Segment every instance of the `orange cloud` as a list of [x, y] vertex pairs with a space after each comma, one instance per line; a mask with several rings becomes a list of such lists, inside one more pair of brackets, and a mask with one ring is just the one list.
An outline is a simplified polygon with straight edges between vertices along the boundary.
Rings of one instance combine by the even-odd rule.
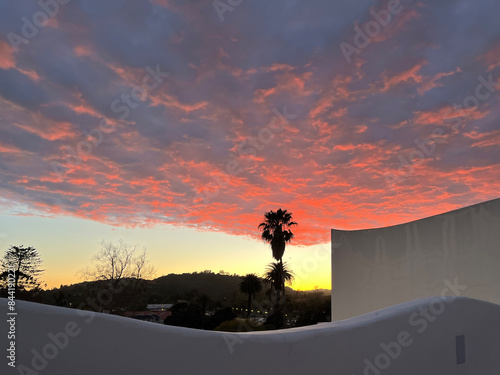
[[500, 66], [500, 44], [497, 44], [485, 54], [481, 56], [477, 57], [479, 61], [484, 61], [488, 66], [488, 72]]
[[269, 67], [266, 67], [262, 69], [266, 72], [284, 71], [288, 71], [289, 72], [294, 70], [295, 68], [292, 66], [287, 64], [283, 64], [275, 63]]
[[385, 92], [393, 87], [406, 82], [412, 81], [415, 83], [421, 83], [423, 79], [423, 76], [418, 74], [418, 73], [423, 66], [426, 65], [426, 62], [421, 62], [409, 69], [400, 73], [393, 75], [389, 75], [387, 72], [383, 74], [383, 82], [384, 88], [380, 91]]
[[373, 42], [379, 43], [391, 39], [405, 29], [412, 20], [420, 18], [421, 14], [414, 9], [409, 10], [404, 8], [402, 14], [393, 15], [393, 19], [390, 25], [386, 28], [377, 36], [373, 38]]
[[74, 48], [74, 50], [75, 54], [79, 57], [89, 56], [93, 54], [93, 53], [92, 49], [88, 46], [83, 45], [79, 45]]
[[57, 140], [70, 138], [75, 137], [75, 130], [72, 124], [65, 122], [59, 122], [57, 123], [50, 120], [39, 114], [32, 113], [32, 122], [22, 122], [14, 123], [17, 127], [34, 134], [44, 139], [52, 141]]
[[346, 100], [351, 96], [351, 92], [348, 86], [352, 81], [352, 77], [346, 76], [337, 75], [332, 81], [330, 85], [326, 88], [322, 96], [316, 101], [315, 106], [309, 113], [309, 118], [314, 119], [331, 107], [337, 102], [341, 100]]
[[[18, 67], [11, 46], [0, 42], [0, 69], [15, 69], [25, 75], [22, 82], [34, 86], [33, 99], [44, 111], [54, 104], [54, 116], [68, 116], [64, 121], [53, 121], [27, 108], [6, 90], [0, 104], [4, 123], [0, 148], [9, 186], [3, 190], [5, 196], [47, 212], [69, 214], [119, 226], [151, 226], [163, 223], [215, 230], [258, 238], [257, 225], [266, 211], [280, 207], [290, 209], [299, 223], [293, 243], [303, 245], [329, 241], [329, 228], [355, 229], [400, 223], [494, 197], [499, 190], [498, 165], [495, 158], [500, 141], [498, 131], [480, 132], [472, 122], [494, 112], [493, 102], [470, 111], [441, 104], [426, 110], [433, 99], [428, 92], [449, 80], [461, 80], [460, 69], [451, 66], [439, 71], [447, 47], [435, 48], [446, 34], [421, 33], [424, 26], [435, 32], [444, 30], [453, 17], [434, 24], [434, 16], [415, 23], [418, 17], [431, 17], [431, 7], [421, 14], [408, 6], [373, 41], [380, 42], [351, 64], [338, 64], [334, 37], [317, 38], [317, 30], [290, 23], [282, 34], [275, 28], [271, 43], [259, 44], [272, 34], [244, 28], [253, 22], [239, 22], [239, 17], [273, 17], [241, 8], [233, 14], [233, 22], [219, 23], [209, 1], [205, 4], [212, 13], [210, 17], [180, 0], [153, 0], [169, 10], [154, 7], [154, 13], [136, 14], [148, 20], [170, 19], [172, 11], [180, 21], [174, 35], [167, 27], [163, 37], [147, 39], [152, 43], [152, 55], [137, 56], [128, 52], [145, 47], [125, 37], [118, 42], [102, 31], [105, 26], [121, 27], [121, 17], [129, 11], [120, 12], [112, 26], [73, 17], [75, 25], [67, 25], [62, 17], [51, 26], [69, 28], [40, 34], [30, 53], [48, 53], [36, 48], [50, 42], [42, 38], [61, 34], [61, 41], [79, 66], [89, 65], [81, 71], [83, 78], [105, 77], [96, 91], [79, 94], [79, 88], [68, 89], [44, 78], [46, 63]], [[148, 93], [148, 100], [134, 113], [144, 121], [143, 128], [125, 125], [109, 117], [108, 123], [121, 125], [88, 155], [81, 155], [81, 161], [72, 164], [65, 156], [64, 145], [76, 147], [93, 118], [101, 118], [100, 107], [92, 105], [96, 99], [109, 97], [119, 88], [140, 85], [146, 73], [140, 64], [172, 54], [177, 57], [169, 63], [172, 73], [165, 84]], [[448, 120], [468, 119], [460, 134], [444, 135], [450, 143], [413, 167], [413, 172], [391, 187], [385, 180], [385, 172], [398, 172], [400, 156], [407, 157], [416, 147], [408, 137], [427, 133], [431, 125], [447, 127]], [[254, 155], [239, 155], [238, 145], [254, 137], [273, 120], [272, 105], [277, 105], [285, 101], [297, 118]], [[483, 70], [498, 67], [500, 47], [496, 46], [475, 62]], [[394, 106], [394, 91], [404, 88], [419, 93], [400, 106]], [[37, 152], [23, 150], [18, 141], [30, 146], [34, 134], [46, 140]], [[237, 161], [242, 170], [236, 177], [227, 175], [227, 161]], [[50, 166], [55, 160], [67, 168], [62, 182]], [[168, 129], [179, 126], [168, 135], [152, 125], [168, 117]], [[188, 128], [194, 122], [206, 124], [202, 131], [190, 138]], [[304, 40], [312, 38], [306, 54], [311, 56], [307, 64], [296, 52], [304, 49]], [[438, 103], [452, 103], [456, 95], [444, 92]], [[105, 43], [92, 44], [84, 35], [100, 35]], [[473, 80], [477, 65], [463, 72], [463, 77]], [[290, 38], [290, 30], [301, 30], [302, 38]], [[485, 32], [482, 47], [493, 37]], [[390, 55], [395, 47], [401, 50], [397, 57]], [[438, 73], [426, 76], [423, 67]], [[462, 39], [459, 29], [452, 42]], [[406, 32], [417, 25], [418, 33]], [[163, 26], [151, 24], [156, 32]], [[472, 94], [465, 88], [462, 97]], [[482, 165], [491, 159], [493, 166]]]
[[3, 144], [0, 143], [0, 153], [9, 154], [22, 154], [24, 151], [17, 147], [11, 145], [7, 145]]
[[162, 105], [168, 108], [178, 109], [186, 113], [193, 112], [204, 109], [208, 105], [207, 101], [198, 102], [191, 104], [183, 103], [175, 97], [164, 92], [158, 91], [158, 92], [154, 91], [148, 94], [153, 106]]
[[[276, 78], [276, 85], [267, 89], [255, 89], [253, 101], [257, 103], [264, 103], [269, 96], [281, 93], [286, 92], [298, 97], [307, 96], [311, 94], [313, 90], [307, 90], [306, 85], [312, 76], [312, 72], [306, 72], [301, 74], [297, 74], [286, 71]], [[282, 68], [276, 69], [273, 71], [282, 71]]]
[[500, 146], [500, 130], [493, 131], [484, 133], [479, 133], [475, 131], [464, 133], [464, 136], [471, 139], [475, 141], [470, 147], [478, 147], [482, 148], [489, 147]]
[[476, 120], [481, 119], [487, 116], [491, 111], [487, 109], [479, 110], [481, 109], [476, 109], [472, 111], [464, 108], [458, 109], [451, 106], [445, 106], [436, 111], [418, 111], [414, 112], [414, 123], [421, 125], [428, 125], [432, 124], [436, 125], [445, 126], [450, 122], [455, 119], [461, 118], [471, 120]]
[[16, 68], [18, 69], [18, 71], [27, 76], [32, 80], [35, 81], [39, 81], [40, 79], [40, 77], [36, 71], [32, 70], [24, 70], [20, 68]]
[[14, 50], [11, 46], [11, 45], [6, 42], [2, 40], [0, 40], [0, 69], [7, 69], [14, 68], [16, 64], [14, 54]]
[[424, 79], [422, 84], [418, 87], [417, 86], [417, 90], [420, 95], [424, 95], [426, 93], [425, 92], [429, 91], [434, 88], [443, 86], [443, 84], [438, 82], [442, 78], [448, 76], [450, 76], [459, 72], [461, 72], [461, 69], [457, 67], [455, 71], [453, 71], [446, 73], [439, 73], [434, 76], [430, 78], [426, 78]]

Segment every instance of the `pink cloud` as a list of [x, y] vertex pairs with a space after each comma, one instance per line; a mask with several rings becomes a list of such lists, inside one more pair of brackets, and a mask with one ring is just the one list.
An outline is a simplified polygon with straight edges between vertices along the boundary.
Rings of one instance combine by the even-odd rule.
[[477, 60], [485, 62], [488, 66], [488, 71], [491, 71], [500, 66], [500, 44], [497, 44], [492, 48], [485, 54], [481, 56], [480, 55]]
[[426, 62], [421, 62], [410, 68], [402, 72], [395, 74], [383, 73], [383, 83], [384, 87], [382, 88], [382, 92], [385, 92], [398, 85], [402, 83], [414, 83], [418, 84], [422, 82], [423, 76], [418, 73], [423, 66], [427, 64]]
[[7, 69], [14, 68], [16, 65], [16, 61], [14, 55], [14, 49], [7, 42], [0, 40], [0, 69]]

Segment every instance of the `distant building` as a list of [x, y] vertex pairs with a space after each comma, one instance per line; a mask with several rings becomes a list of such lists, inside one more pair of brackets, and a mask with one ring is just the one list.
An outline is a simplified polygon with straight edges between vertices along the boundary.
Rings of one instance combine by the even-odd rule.
[[152, 322], [156, 323], [163, 324], [165, 319], [172, 314], [171, 313], [170, 311], [128, 311], [124, 313], [124, 316], [144, 321]]
[[151, 311], [165, 311], [170, 309], [173, 305], [174, 304], [148, 304], [146, 308]]

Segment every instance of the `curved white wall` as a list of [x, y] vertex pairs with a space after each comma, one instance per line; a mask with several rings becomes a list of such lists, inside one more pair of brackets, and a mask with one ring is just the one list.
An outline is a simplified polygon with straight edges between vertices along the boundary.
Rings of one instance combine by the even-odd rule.
[[454, 211], [404, 224], [376, 229], [350, 231], [332, 230], [332, 320], [344, 319], [407, 301], [442, 294], [467, 296], [500, 304], [500, 198]]
[[[16, 368], [7, 367], [8, 342], [7, 338], [8, 324], [4, 317], [0, 326], [1, 374], [95, 375], [106, 374], [116, 375], [159, 374], [192, 375], [268, 375], [284, 374], [291, 375], [317, 374], [352, 375], [432, 375], [457, 374], [492, 375], [500, 370], [500, 306], [471, 299], [460, 298], [456, 299], [422, 299], [348, 320], [289, 330], [236, 334], [206, 331], [166, 326], [103, 314], [84, 314], [77, 310], [18, 301], [16, 323]], [[465, 363], [457, 365], [456, 336], [465, 337]], [[7, 301], [0, 298], [0, 309], [7, 312]]]

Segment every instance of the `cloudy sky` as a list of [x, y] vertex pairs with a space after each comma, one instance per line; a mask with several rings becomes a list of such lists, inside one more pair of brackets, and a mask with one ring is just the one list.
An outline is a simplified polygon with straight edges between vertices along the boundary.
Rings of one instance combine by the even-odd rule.
[[[47, 270], [71, 281], [79, 262], [87, 261], [101, 239], [124, 238], [147, 246], [161, 273], [206, 269], [260, 273], [271, 258], [269, 249], [259, 241], [257, 226], [265, 211], [281, 207], [293, 212], [296, 222], [294, 245], [284, 257], [297, 267], [330, 240], [330, 228], [361, 229], [402, 223], [498, 197], [500, 154], [500, 83], [500, 4], [497, 0], [387, 1], [361, 0], [355, 1], [141, 0], [52, 0], [45, 2], [0, 2], [0, 247], [20, 242], [45, 248]], [[329, 259], [322, 264], [304, 287], [329, 287]]]

